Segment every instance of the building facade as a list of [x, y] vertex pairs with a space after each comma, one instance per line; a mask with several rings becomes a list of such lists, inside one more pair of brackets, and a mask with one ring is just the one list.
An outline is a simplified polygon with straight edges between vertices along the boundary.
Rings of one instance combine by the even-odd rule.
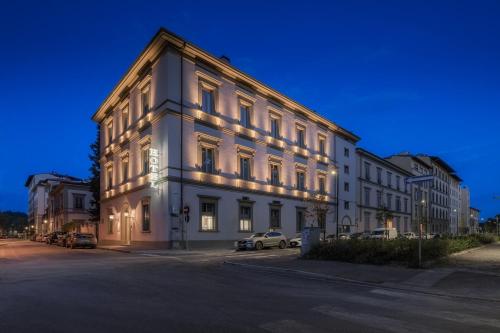
[[[411, 218], [412, 220], [412, 194], [411, 185], [407, 184], [405, 180], [412, 175], [411, 173], [386, 160], [372, 153], [360, 148], [356, 148], [357, 158], [358, 182], [357, 198], [358, 214], [360, 222], [358, 225], [358, 231], [370, 231], [378, 227], [396, 228], [400, 234], [412, 231]], [[387, 222], [384, 221], [388, 215]]]
[[[318, 225], [329, 234], [335, 233], [337, 227], [347, 230], [355, 225], [356, 154], [355, 147], [358, 137], [233, 67], [227, 58], [217, 58], [162, 28], [94, 115], [93, 119], [101, 126], [101, 207], [100, 242], [107, 243], [177, 246], [183, 244], [228, 243], [256, 232], [278, 230], [290, 237], [307, 225]], [[318, 206], [324, 207], [321, 216], [312, 216], [311, 211]]]
[[470, 232], [470, 192], [468, 187], [464, 186], [463, 185], [460, 189], [461, 208], [460, 213], [459, 229], [461, 234], [466, 234]]
[[75, 177], [60, 174], [53, 172], [51, 173], [42, 173], [30, 175], [26, 180], [25, 185], [28, 189], [28, 222], [33, 233], [37, 234], [46, 233], [49, 229], [48, 222], [46, 218], [46, 215], [48, 204], [49, 193], [52, 186], [56, 185], [63, 180], [78, 181], [79, 179]]
[[476, 208], [470, 207], [470, 218], [469, 233], [477, 233], [479, 230], [480, 214], [480, 210]]
[[455, 174], [451, 174], [450, 177], [450, 233], [457, 236], [460, 232], [460, 226], [461, 204], [461, 193], [460, 189], [462, 179]]
[[60, 231], [84, 233], [89, 233], [96, 234], [95, 224], [90, 221], [90, 217], [89, 210], [92, 204], [92, 195], [88, 182], [84, 181], [73, 181], [65, 180], [53, 185], [49, 193], [46, 217], [48, 224], [48, 231]]

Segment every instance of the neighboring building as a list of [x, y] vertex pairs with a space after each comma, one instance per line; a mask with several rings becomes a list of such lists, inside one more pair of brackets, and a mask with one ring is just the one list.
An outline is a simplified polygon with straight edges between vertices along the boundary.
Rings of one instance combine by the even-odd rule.
[[461, 178], [455, 174], [451, 174], [450, 177], [450, 233], [456, 235], [460, 233], [460, 227], [461, 205]]
[[378, 227], [384, 227], [384, 221], [379, 218], [378, 213], [385, 208], [389, 211], [392, 218], [387, 222], [387, 227], [393, 227], [397, 229], [399, 233], [409, 232], [413, 230], [411, 225], [412, 211], [412, 193], [411, 186], [404, 181], [413, 174], [384, 159], [363, 149], [357, 148], [358, 191], [357, 192], [358, 214], [360, 222], [358, 225], [358, 231], [369, 231]]
[[460, 210], [459, 233], [461, 234], [466, 234], [470, 232], [470, 192], [468, 188], [464, 186], [460, 188], [461, 210]]
[[480, 210], [476, 208], [470, 207], [470, 218], [469, 233], [477, 233], [479, 229], [480, 215]]
[[48, 224], [46, 220], [46, 212], [48, 204], [48, 196], [51, 186], [60, 182], [60, 181], [67, 180], [79, 181], [80, 179], [74, 177], [51, 172], [53, 173], [43, 173], [30, 175], [26, 180], [25, 185], [28, 189], [28, 222], [30, 226], [36, 234], [48, 232]]
[[91, 233], [95, 234], [95, 225], [90, 219], [89, 208], [91, 208], [92, 196], [89, 183], [85, 181], [72, 181], [64, 180], [52, 186], [49, 195], [47, 211], [48, 231], [61, 231], [85, 233]]
[[[430, 215], [430, 206], [429, 201], [432, 182], [427, 181], [419, 183], [415, 183], [412, 187], [412, 232], [418, 232], [418, 226], [421, 222], [424, 227], [427, 225], [427, 221]], [[407, 152], [396, 154], [385, 159], [410, 173], [412, 177], [419, 177], [432, 175], [432, 166], [418, 157]]]
[[[217, 58], [166, 30], [161, 29], [92, 117], [101, 127], [101, 208], [100, 241], [104, 243], [139, 244], [177, 246], [187, 239], [191, 245], [218, 242], [228, 243], [256, 232], [279, 230], [289, 237], [313, 223], [307, 211], [313, 202], [328, 205], [329, 213], [319, 219], [319, 224], [329, 234], [334, 234], [338, 223], [343, 231], [355, 227], [356, 171], [355, 145], [359, 137], [233, 67], [226, 57]], [[336, 187], [341, 191], [337, 201]], [[182, 222], [189, 217], [189, 223]]]

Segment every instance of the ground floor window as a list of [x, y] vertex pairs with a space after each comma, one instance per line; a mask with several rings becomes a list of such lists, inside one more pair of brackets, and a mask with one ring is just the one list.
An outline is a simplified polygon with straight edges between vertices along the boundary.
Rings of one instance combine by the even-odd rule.
[[304, 229], [306, 221], [305, 218], [305, 209], [303, 208], [297, 208], [296, 211], [296, 231], [298, 232], [302, 232], [303, 228]]
[[200, 231], [217, 231], [217, 199], [201, 198], [200, 201]]
[[251, 232], [252, 230], [252, 206], [250, 205], [244, 204], [240, 204], [239, 211], [239, 231], [246, 232]]
[[112, 209], [108, 209], [107, 224], [107, 230], [108, 234], [112, 234], [113, 232], [114, 215]]
[[142, 206], [142, 231], [145, 232], [149, 232], [150, 230], [150, 206], [149, 201], [143, 201]]
[[322, 210], [323, 211], [319, 211], [318, 214], [317, 219], [318, 217], [318, 226], [322, 231], [326, 230], [326, 211]]
[[277, 229], [281, 228], [281, 206], [271, 205], [270, 208], [270, 229]]

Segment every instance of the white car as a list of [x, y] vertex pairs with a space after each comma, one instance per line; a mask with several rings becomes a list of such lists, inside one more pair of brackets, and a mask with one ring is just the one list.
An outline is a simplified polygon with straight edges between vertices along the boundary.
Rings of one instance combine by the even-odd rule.
[[398, 233], [396, 228], [377, 228], [372, 231], [370, 235], [370, 239], [395, 239], [398, 237]]
[[240, 240], [234, 243], [237, 250], [249, 249], [262, 250], [260, 249], [271, 247], [278, 247], [281, 249], [287, 248], [287, 240], [285, 236], [281, 232], [271, 231], [272, 232], [260, 233], [256, 233], [249, 237]]
[[403, 234], [404, 237], [408, 239], [417, 239], [419, 238], [418, 235], [414, 234], [416, 233], [411, 232], [407, 232]]
[[302, 243], [301, 236], [300, 232], [299, 234], [296, 234], [295, 237], [290, 239], [289, 242], [290, 247], [301, 247]]

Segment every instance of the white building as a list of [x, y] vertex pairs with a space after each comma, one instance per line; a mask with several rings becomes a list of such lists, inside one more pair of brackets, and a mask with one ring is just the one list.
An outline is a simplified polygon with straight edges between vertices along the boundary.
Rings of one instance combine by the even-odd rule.
[[460, 194], [461, 194], [460, 188], [462, 179], [455, 174], [451, 174], [450, 177], [450, 232], [455, 235], [460, 233], [459, 223], [460, 225], [461, 203], [461, 198]]
[[92, 195], [89, 183], [85, 181], [75, 181], [63, 180], [51, 187], [48, 198], [48, 204], [46, 217], [48, 224], [48, 231], [60, 231], [84, 233], [90, 233], [95, 234], [95, 224], [90, 221], [90, 217], [89, 210], [92, 206]]
[[53, 172], [51, 173], [43, 173], [30, 175], [26, 180], [25, 185], [28, 189], [28, 222], [34, 233], [38, 234], [41, 233], [45, 233], [48, 231], [48, 227], [46, 219], [46, 213], [48, 205], [48, 199], [50, 188], [61, 181], [66, 180], [74, 180], [78, 181], [79, 179], [71, 176], [63, 175]]
[[[412, 231], [411, 221], [412, 215], [412, 195], [411, 186], [405, 182], [406, 178], [411, 176], [411, 173], [384, 159], [372, 153], [360, 148], [357, 148], [358, 191], [357, 189], [358, 216], [360, 220], [357, 231], [369, 231], [375, 228], [381, 227], [396, 228], [400, 234]], [[380, 215], [385, 209], [390, 217], [385, 223], [384, 218]]]
[[[314, 203], [329, 206], [328, 212], [318, 220], [328, 234], [335, 234], [337, 227], [347, 230], [355, 225], [356, 174], [355, 147], [359, 137], [233, 67], [226, 58], [218, 58], [161, 28], [92, 118], [100, 124], [102, 157], [100, 242], [107, 243], [167, 246], [176, 246], [188, 238], [190, 245], [218, 242], [228, 243], [257, 231], [279, 230], [290, 237], [307, 225], [318, 222], [308, 215], [308, 210]], [[337, 200], [336, 186], [340, 189], [340, 200]]]

